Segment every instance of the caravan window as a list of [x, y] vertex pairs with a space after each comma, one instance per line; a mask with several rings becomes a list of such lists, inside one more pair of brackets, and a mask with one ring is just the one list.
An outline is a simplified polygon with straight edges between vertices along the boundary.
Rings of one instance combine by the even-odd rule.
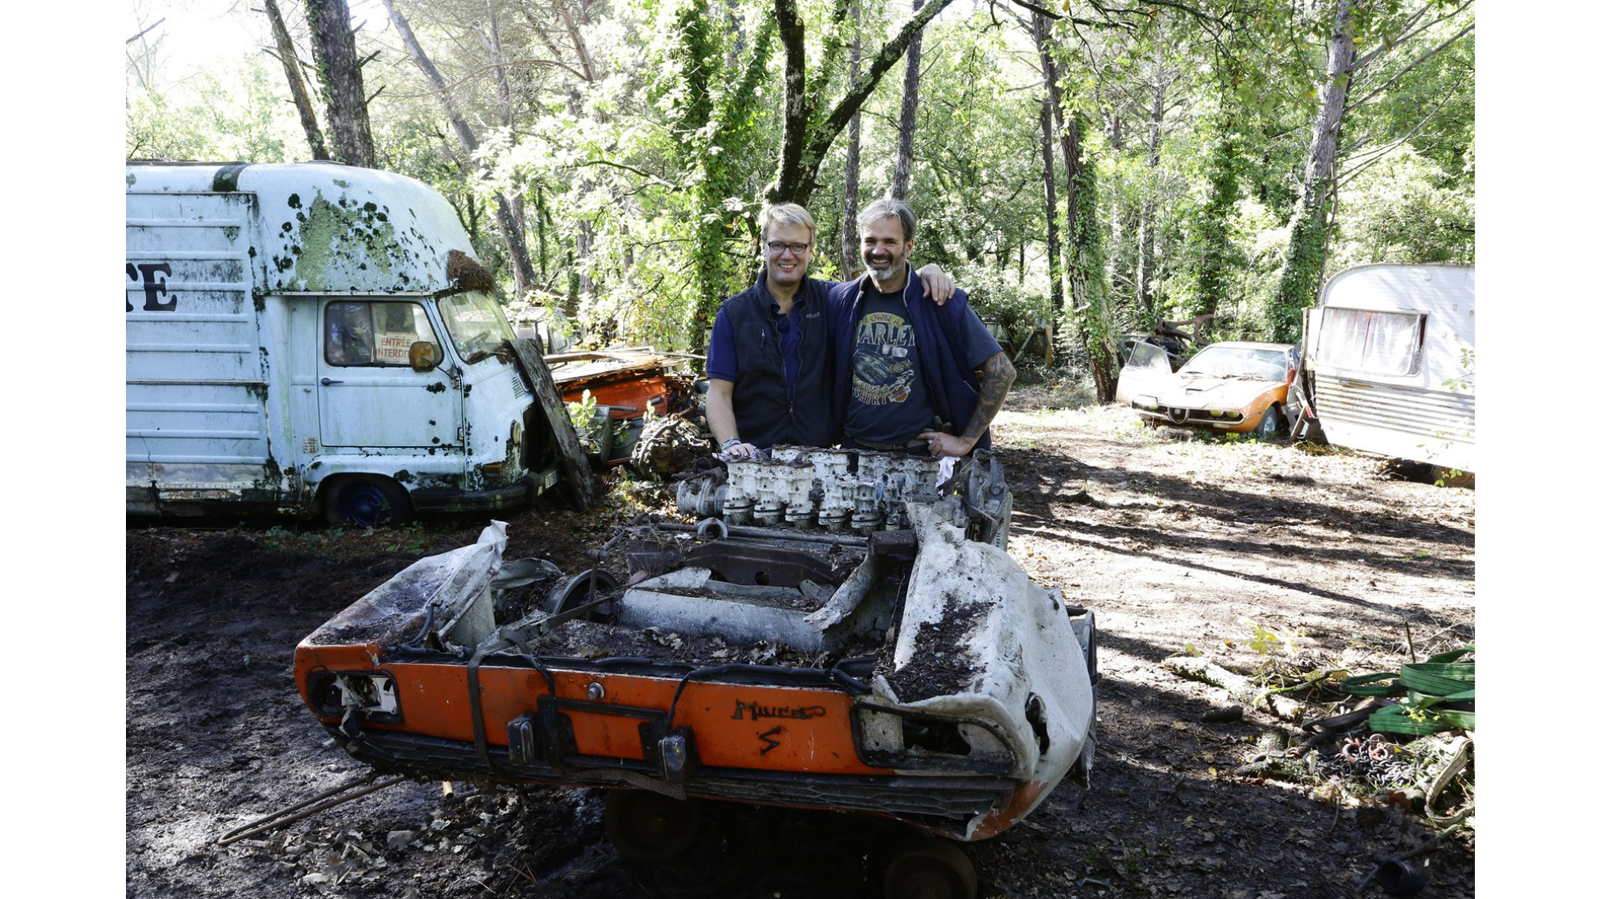
[[[330, 364], [345, 366], [410, 366], [409, 351], [412, 344], [419, 341], [439, 344], [421, 305], [402, 302], [332, 302], [326, 307], [324, 333], [325, 357]], [[442, 358], [442, 349], [435, 354]]]
[[1419, 369], [1421, 343], [1426, 316], [1418, 313], [1328, 308], [1325, 313], [1319, 350], [1325, 364], [1345, 370], [1384, 375], [1412, 375]]

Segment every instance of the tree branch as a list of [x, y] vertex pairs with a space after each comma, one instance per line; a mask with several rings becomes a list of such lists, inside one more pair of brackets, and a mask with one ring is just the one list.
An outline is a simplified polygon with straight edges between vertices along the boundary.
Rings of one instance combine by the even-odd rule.
[[1346, 111], [1351, 111], [1361, 106], [1391, 86], [1403, 76], [1422, 63], [1450, 46], [1456, 41], [1475, 29], [1475, 23], [1467, 26], [1441, 44], [1415, 60], [1380, 86], [1368, 92], [1358, 99], [1347, 104]]
[[157, 27], [165, 21], [165, 16], [142, 30], [125, 41], [125, 45], [130, 44], [139, 39], [149, 32]]
[[[1061, 20], [1063, 16], [1047, 9], [1022, 0], [1009, 0], [1010, 3], [1049, 19], [1054, 20]], [[994, 21], [993, 10], [995, 0], [991, 0], [991, 20]]]
[[1406, 143], [1443, 109], [1445, 104], [1452, 98], [1466, 77], [1464, 72], [1441, 98], [1436, 106], [1407, 133], [1390, 143], [1371, 151], [1368, 158], [1363, 159], [1357, 166], [1338, 180], [1335, 186], [1336, 190], [1348, 183], [1371, 166], [1400, 146]]
[[913, 36], [919, 32], [936, 16], [951, 4], [954, 0], [934, 0], [906, 22], [895, 36], [883, 45], [860, 83], [837, 101], [816, 138], [807, 149], [807, 155], [814, 160], [822, 158], [834, 139], [874, 90], [883, 76], [903, 55]]
[[619, 169], [636, 174], [659, 186], [676, 191], [680, 186], [667, 181], [652, 173], [628, 164], [604, 159], [597, 159], [572, 163], [574, 167], [604, 166]]

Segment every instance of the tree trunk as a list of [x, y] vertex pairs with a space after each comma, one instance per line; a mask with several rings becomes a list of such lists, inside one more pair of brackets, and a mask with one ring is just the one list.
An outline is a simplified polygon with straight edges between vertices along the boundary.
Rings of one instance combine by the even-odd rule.
[[1226, 291], [1228, 265], [1234, 249], [1228, 235], [1229, 221], [1240, 195], [1238, 176], [1238, 145], [1233, 133], [1236, 123], [1231, 115], [1226, 115], [1222, 124], [1223, 136], [1212, 153], [1209, 166], [1210, 194], [1202, 209], [1196, 228], [1199, 245], [1199, 258], [1196, 276], [1197, 314], [1215, 314]]
[[1322, 279], [1328, 230], [1332, 223], [1329, 207], [1335, 182], [1335, 159], [1354, 57], [1354, 42], [1351, 24], [1352, 10], [1365, 0], [1340, 0], [1329, 45], [1325, 78], [1319, 90], [1321, 109], [1313, 127], [1299, 198], [1290, 220], [1290, 241], [1284, 264], [1280, 271], [1274, 298], [1268, 309], [1269, 340], [1289, 343], [1300, 338], [1301, 310], [1314, 304]]
[[1034, 14], [1033, 32], [1048, 90], [1048, 102], [1058, 125], [1064, 125], [1060, 136], [1065, 167], [1067, 217], [1066, 275], [1072, 307], [1071, 320], [1088, 358], [1099, 402], [1111, 402], [1115, 395], [1118, 336], [1106, 286], [1101, 239], [1096, 210], [1097, 181], [1082, 149], [1083, 114], [1074, 113], [1067, 119], [1052, 47], [1053, 42], [1045, 17]]
[[1041, 150], [1046, 203], [1047, 247], [1052, 308], [1059, 317], [1065, 313], [1064, 292], [1061, 277], [1061, 244], [1057, 208], [1054, 121], [1050, 100], [1047, 95], [1041, 102]]
[[[1156, 206], [1153, 189], [1143, 202], [1139, 217], [1139, 245], [1137, 287], [1136, 296], [1142, 326], [1154, 328], [1157, 317], [1154, 298], [1151, 291], [1155, 262], [1155, 230]], [[1153, 171], [1159, 168], [1164, 112], [1164, 103], [1167, 84], [1163, 75], [1158, 75], [1153, 92], [1147, 144], [1147, 166]]]
[[578, 58], [583, 75], [584, 80], [591, 83], [595, 80], [595, 69], [585, 42], [578, 28], [578, 24], [568, 6], [569, 0], [553, 0], [554, 5], [561, 18], [569, 39]]
[[807, 102], [804, 29], [795, 0], [773, 0], [774, 14], [785, 55], [783, 135], [777, 176], [766, 194], [771, 203], [792, 202], [806, 205], [816, 187], [817, 172], [830, 147], [874, 90], [883, 76], [904, 55], [912, 37], [954, 0], [933, 0], [916, 13], [876, 54], [861, 81], [834, 104], [820, 123], [811, 121], [818, 111]]
[[[857, 220], [858, 206], [861, 133], [860, 113], [858, 112], [850, 118], [845, 168], [845, 178], [840, 240], [840, 278], [848, 281], [861, 268], [860, 245]], [[860, 2], [852, 2], [851, 12], [854, 25], [850, 56], [850, 86], [853, 90], [860, 81], [861, 47], [860, 33], [861, 17]]]
[[313, 102], [301, 76], [299, 59], [276, 0], [265, 0], [265, 11], [269, 19], [280, 59], [284, 67], [287, 82], [314, 160], [326, 160], [330, 159], [316, 115]]
[[[533, 267], [527, 250], [523, 199], [519, 191], [508, 198], [501, 194], [496, 195], [501, 212], [498, 217], [512, 263], [514, 283], [514, 296], [520, 300], [533, 285]], [[493, 0], [486, 0], [489, 29], [486, 42], [494, 72], [498, 107], [502, 125], [509, 130], [513, 123], [512, 92], [506, 75], [506, 65]]]
[[[898, 149], [890, 195], [896, 199], [908, 202], [909, 196], [913, 155], [913, 139], [915, 130], [920, 76], [920, 59], [921, 35], [919, 31], [911, 40], [905, 55], [906, 66], [899, 129]], [[913, 12], [922, 8], [924, 0], [913, 0]]]
[[1114, 401], [1117, 372], [1117, 330], [1105, 281], [1103, 251], [1097, 214], [1097, 177], [1083, 146], [1083, 113], [1074, 113], [1063, 136], [1063, 150], [1067, 173], [1068, 224], [1067, 273], [1078, 331], [1087, 352], [1099, 402], [1108, 403]]
[[[457, 155], [457, 164], [464, 176], [470, 180], [474, 177], [472, 157], [479, 147], [479, 140], [457, 105], [444, 78], [420, 44], [405, 17], [394, 5], [393, 0], [382, 0], [388, 15], [409, 54], [430, 84], [457, 138], [461, 151]], [[496, 222], [507, 247], [507, 254], [512, 263], [517, 297], [521, 296], [533, 281], [531, 264], [523, 231], [512, 211], [511, 202], [502, 194], [496, 194]], [[509, 104], [509, 95], [503, 101]], [[508, 107], [503, 113], [509, 115]]]
[[339, 161], [353, 166], [375, 167], [376, 157], [366, 104], [366, 94], [346, 0], [305, 0], [307, 19], [311, 29], [313, 54], [327, 106], [327, 120], [333, 139], [335, 157]]
[[538, 244], [539, 248], [538, 269], [538, 282], [547, 286], [549, 281], [549, 258], [548, 235], [549, 217], [544, 196], [542, 181], [535, 184], [535, 206]]

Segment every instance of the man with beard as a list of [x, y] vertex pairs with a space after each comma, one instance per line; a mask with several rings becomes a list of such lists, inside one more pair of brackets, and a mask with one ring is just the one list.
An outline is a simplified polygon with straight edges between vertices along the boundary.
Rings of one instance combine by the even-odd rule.
[[988, 429], [1017, 373], [1010, 361], [973, 312], [963, 291], [957, 290], [949, 303], [934, 307], [924, 303], [907, 303], [904, 298], [921, 290], [920, 279], [907, 262], [914, 246], [915, 218], [908, 206], [899, 200], [885, 199], [872, 203], [859, 217], [865, 275], [855, 281], [835, 286], [829, 293], [829, 316], [835, 354], [835, 407], [843, 412], [836, 434], [844, 448], [901, 452], [938, 457], [958, 457], [991, 444]]
[[[829, 446], [834, 442], [833, 378], [834, 370], [827, 319], [827, 293], [837, 282], [811, 279], [806, 274], [815, 242], [815, 223], [807, 211], [797, 204], [781, 204], [764, 209], [759, 220], [765, 264], [752, 287], [726, 300], [717, 314], [708, 351], [707, 420], [721, 453], [734, 457], [751, 455], [776, 445]], [[925, 293], [936, 303], [944, 303], [954, 292], [953, 284], [937, 265], [924, 266], [915, 296]]]

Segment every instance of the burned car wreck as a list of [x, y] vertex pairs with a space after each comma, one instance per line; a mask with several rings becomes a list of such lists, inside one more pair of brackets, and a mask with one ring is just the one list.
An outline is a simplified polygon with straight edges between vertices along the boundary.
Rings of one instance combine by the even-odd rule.
[[742, 460], [679, 485], [679, 508], [698, 525], [638, 520], [593, 554], [611, 565], [559, 578], [547, 561], [504, 561], [504, 524], [488, 527], [477, 544], [417, 561], [309, 635], [296, 650], [295, 674], [302, 696], [324, 726], [353, 756], [377, 769], [426, 777], [609, 788], [606, 827], [617, 849], [634, 858], [664, 858], [692, 839], [696, 798], [878, 813], [963, 843], [999, 834], [1034, 809], [1064, 777], [1087, 786], [1093, 760], [1096, 668], [1094, 614], [1033, 583], [1004, 550], [1011, 499], [998, 463], [984, 451], [960, 464], [941, 488], [939, 461], [880, 453], [780, 448], [771, 460]]

